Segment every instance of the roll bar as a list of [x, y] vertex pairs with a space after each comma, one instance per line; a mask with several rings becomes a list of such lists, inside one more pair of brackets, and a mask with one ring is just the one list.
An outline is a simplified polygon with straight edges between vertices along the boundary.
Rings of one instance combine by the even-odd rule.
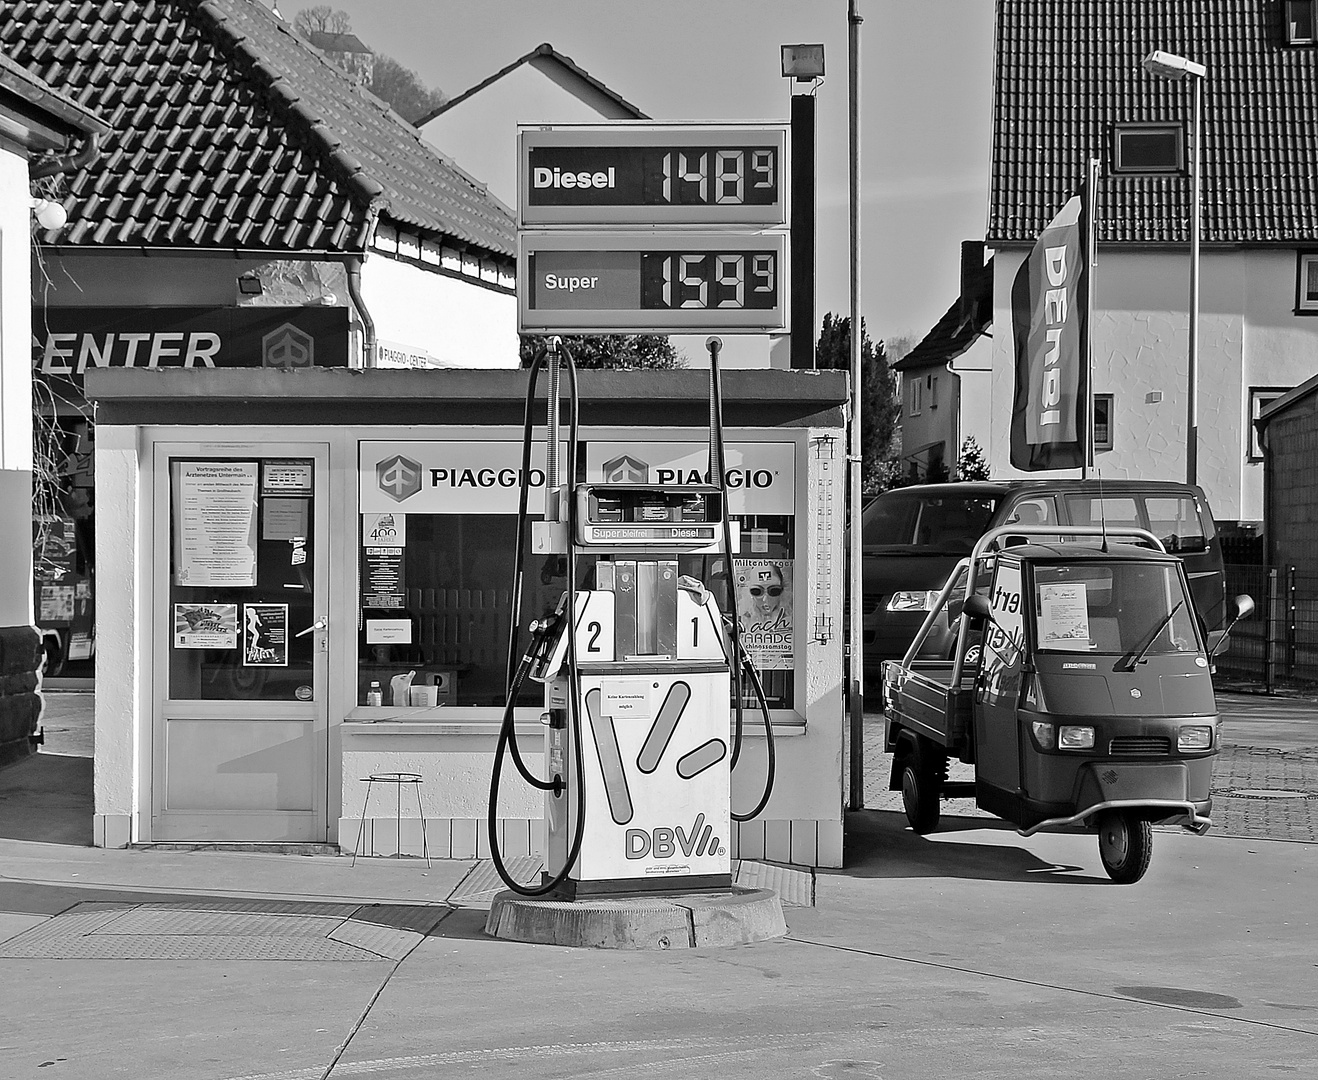
[[[902, 660], [903, 667], [910, 668], [937, 615], [946, 605], [961, 569], [966, 568], [967, 572], [964, 601], [974, 595], [978, 565], [1004, 536], [1023, 537], [1133, 538], [1149, 543], [1159, 552], [1166, 554], [1166, 549], [1160, 539], [1147, 529], [1130, 526], [1100, 527], [1091, 526], [1031, 525], [1008, 524], [991, 528], [976, 540], [969, 557], [959, 560], [943, 587]], [[954, 689], [960, 685], [966, 636], [968, 632], [967, 621], [962, 619], [959, 626], [950, 685]]]

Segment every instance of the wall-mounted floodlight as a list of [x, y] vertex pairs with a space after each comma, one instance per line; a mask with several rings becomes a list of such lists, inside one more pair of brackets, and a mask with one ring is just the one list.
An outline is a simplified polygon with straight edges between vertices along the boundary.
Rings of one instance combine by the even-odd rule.
[[51, 200], [43, 199], [32, 199], [29, 205], [39, 225], [45, 230], [57, 230], [62, 228], [67, 224], [68, 214], [62, 204]]
[[263, 295], [263, 285], [261, 280], [256, 274], [246, 274], [238, 278], [238, 286], [240, 294], [247, 295]]
[[809, 81], [823, 77], [825, 73], [823, 44], [781, 45], [782, 77], [793, 78], [798, 81]]

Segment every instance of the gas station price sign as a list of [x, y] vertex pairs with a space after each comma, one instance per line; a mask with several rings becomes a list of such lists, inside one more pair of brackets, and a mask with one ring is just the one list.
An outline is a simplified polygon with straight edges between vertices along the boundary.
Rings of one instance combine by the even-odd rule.
[[656, 124], [641, 122], [519, 129], [519, 223], [523, 226], [578, 225], [660, 225], [664, 224], [778, 226], [786, 222], [787, 128], [783, 125]]
[[700, 233], [665, 231], [634, 233], [553, 230], [520, 233], [518, 268], [519, 331], [525, 333], [670, 333], [719, 331], [763, 334], [786, 332], [789, 307], [785, 234], [779, 233]]

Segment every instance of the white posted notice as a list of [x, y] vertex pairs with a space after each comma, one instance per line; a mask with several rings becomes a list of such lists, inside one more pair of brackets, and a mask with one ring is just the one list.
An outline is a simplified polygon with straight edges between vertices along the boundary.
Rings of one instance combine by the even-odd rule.
[[229, 461], [184, 461], [176, 463], [175, 504], [176, 542], [176, 581], [177, 585], [209, 587], [248, 587], [256, 585], [256, 523], [258, 463]]

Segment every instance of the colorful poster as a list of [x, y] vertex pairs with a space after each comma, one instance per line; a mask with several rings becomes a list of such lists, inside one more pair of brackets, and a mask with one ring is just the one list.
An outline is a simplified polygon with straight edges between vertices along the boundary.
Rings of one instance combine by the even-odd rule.
[[175, 603], [174, 608], [174, 647], [181, 649], [236, 649], [238, 642], [238, 619], [237, 604], [211, 604]]
[[1082, 199], [1078, 196], [1069, 201], [1043, 231], [1015, 277], [1011, 296], [1016, 372], [1010, 446], [1011, 466], [1026, 471], [1084, 466], [1086, 460], [1088, 375], [1086, 355], [1088, 286], [1083, 230]]
[[368, 547], [363, 550], [362, 591], [361, 607], [366, 608], [405, 608], [405, 589], [404, 548], [380, 548]]
[[204, 587], [250, 587], [256, 585], [257, 461], [211, 461], [176, 461], [174, 469], [176, 585]]
[[243, 665], [250, 667], [286, 667], [288, 663], [288, 605], [269, 603], [243, 604], [244, 627], [243, 632]]
[[736, 559], [734, 563], [741, 645], [759, 670], [791, 670], [794, 664], [792, 610], [792, 561], [783, 559]]

